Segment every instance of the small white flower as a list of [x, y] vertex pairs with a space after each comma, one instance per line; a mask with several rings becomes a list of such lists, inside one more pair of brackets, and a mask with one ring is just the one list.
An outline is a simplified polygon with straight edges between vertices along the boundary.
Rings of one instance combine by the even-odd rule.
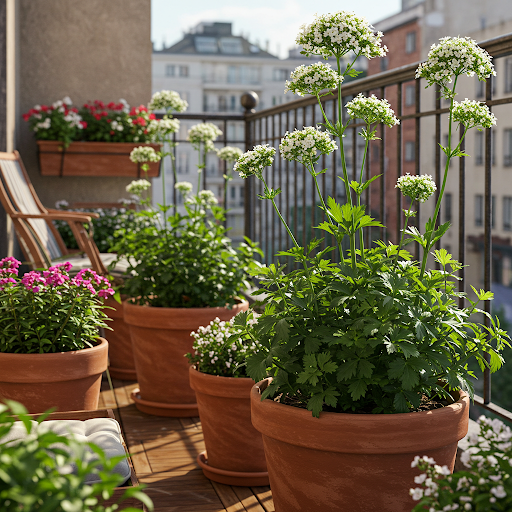
[[130, 160], [135, 163], [159, 162], [161, 158], [152, 147], [148, 146], [140, 146], [133, 149], [130, 154]]
[[145, 191], [151, 187], [151, 183], [147, 180], [145, 179], [141, 179], [139, 180], [134, 180], [126, 187], [126, 191], [131, 194], [140, 195]]
[[242, 154], [242, 150], [236, 147], [226, 146], [217, 151], [217, 155], [219, 159], [229, 162], [235, 162]]
[[239, 157], [233, 168], [234, 171], [239, 173], [240, 177], [246, 178], [254, 174], [260, 177], [264, 168], [272, 165], [276, 151], [275, 148], [271, 147], [267, 144], [255, 146], [252, 151], [247, 151]]
[[181, 99], [180, 95], [177, 92], [168, 90], [162, 90], [162, 91], [154, 93], [150, 102], [148, 106], [148, 110], [151, 111], [163, 109], [167, 111], [180, 112], [184, 112], [188, 106], [188, 101]]
[[408, 172], [406, 175], [398, 178], [395, 188], [399, 188], [405, 196], [410, 198], [414, 201], [417, 200], [424, 203], [435, 191], [437, 188], [435, 183], [430, 175], [418, 175], [411, 176]]

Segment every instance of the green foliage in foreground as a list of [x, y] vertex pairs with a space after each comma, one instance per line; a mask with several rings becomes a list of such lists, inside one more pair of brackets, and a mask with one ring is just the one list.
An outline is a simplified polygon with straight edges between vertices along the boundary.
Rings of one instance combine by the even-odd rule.
[[[105, 506], [104, 501], [112, 496], [115, 488], [121, 483], [122, 477], [111, 469], [125, 457], [106, 458], [104, 452], [92, 443], [82, 444], [73, 439], [50, 432], [39, 434], [31, 434], [32, 425], [24, 407], [15, 402], [9, 401], [8, 405], [0, 404], [0, 509], [5, 512], [113, 512], [119, 508], [118, 504]], [[23, 421], [29, 435], [26, 439], [8, 443], [3, 443], [1, 438], [7, 435], [16, 419]], [[128, 498], [136, 498], [147, 506], [149, 510], [154, 510], [151, 500], [141, 491], [141, 487], [134, 487], [127, 490], [118, 503]], [[92, 473], [99, 475], [102, 482], [90, 485], [85, 484], [85, 476]], [[77, 474], [66, 472], [66, 466], [72, 463], [77, 465]], [[90, 448], [95, 456], [93, 460], [85, 454], [86, 447]], [[141, 512], [141, 508], [124, 508], [124, 512]], [[41, 421], [48, 415], [44, 414], [37, 421]]]

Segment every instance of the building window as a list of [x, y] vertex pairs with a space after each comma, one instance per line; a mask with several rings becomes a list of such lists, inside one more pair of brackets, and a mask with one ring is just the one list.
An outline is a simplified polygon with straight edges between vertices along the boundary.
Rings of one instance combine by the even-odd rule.
[[230, 109], [231, 111], [235, 111], [236, 110], [237, 102], [237, 98], [235, 95], [231, 95], [230, 98]]
[[444, 222], [451, 222], [452, 220], [452, 194], [447, 192], [444, 196]]
[[382, 57], [380, 60], [380, 70], [382, 71], [386, 71], [388, 68], [388, 57]]
[[415, 161], [415, 142], [413, 141], [406, 141], [405, 144], [405, 161]]
[[412, 53], [416, 51], [416, 32], [410, 32], [406, 34], [405, 46], [405, 50], [407, 54], [408, 54]]
[[178, 153], [177, 169], [179, 174], [188, 174], [189, 170], [188, 153], [187, 153], [181, 152], [183, 153]]
[[218, 110], [221, 112], [223, 112], [227, 111], [227, 100], [226, 96], [223, 95], [219, 95], [218, 98]]
[[415, 93], [416, 89], [414, 85], [407, 85], [405, 89], [405, 106], [413, 106], [415, 103]]
[[243, 183], [239, 188], [240, 193], [239, 198], [240, 196], [239, 202], [239, 206], [243, 207], [244, 206], [245, 198], [245, 191]]
[[475, 226], [482, 226], [483, 224], [483, 212], [484, 206], [483, 195], [479, 194], [478, 194], [476, 195], [475, 196]]
[[188, 77], [189, 75], [189, 67], [184, 65], [180, 65], [182, 66], [179, 66], [179, 76], [182, 77]]
[[[486, 80], [480, 81], [477, 77], [476, 82], [476, 97], [479, 99], [483, 99], [485, 98], [486, 90]], [[492, 90], [492, 94], [495, 95], [496, 93], [496, 80], [494, 76], [491, 76], [490, 79], [492, 84], [491, 86]], [[506, 91], [509, 92], [511, 91]]]
[[276, 81], [282, 82], [288, 79], [289, 77], [289, 71], [286, 69], [277, 69], [277, 68], [273, 70], [273, 80]]
[[479, 131], [478, 130], [475, 134], [475, 165], [480, 166], [482, 166], [484, 161], [484, 133]]
[[166, 66], [166, 76], [175, 76], [175, 65], [169, 64], [167, 65]]
[[512, 57], [509, 57], [505, 59], [505, 92], [508, 93], [508, 92], [512, 92]]
[[512, 231], [512, 197], [507, 196], [503, 198], [503, 229], [508, 231]]
[[507, 167], [512, 166], [512, 129], [504, 129], [504, 160], [503, 165]]

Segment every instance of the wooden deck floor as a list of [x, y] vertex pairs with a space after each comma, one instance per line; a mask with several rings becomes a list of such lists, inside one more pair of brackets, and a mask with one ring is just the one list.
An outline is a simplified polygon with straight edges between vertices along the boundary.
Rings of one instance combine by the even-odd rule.
[[130, 392], [138, 385], [134, 382], [113, 380], [114, 395], [104, 379], [99, 408], [112, 408], [121, 423], [139, 481], [148, 485], [145, 491], [155, 503], [155, 512], [275, 512], [274, 505], [269, 487], [250, 488], [229, 486], [212, 482], [205, 477], [196, 463], [196, 456], [205, 449], [199, 418], [165, 418], [149, 415], [138, 411], [130, 397]]

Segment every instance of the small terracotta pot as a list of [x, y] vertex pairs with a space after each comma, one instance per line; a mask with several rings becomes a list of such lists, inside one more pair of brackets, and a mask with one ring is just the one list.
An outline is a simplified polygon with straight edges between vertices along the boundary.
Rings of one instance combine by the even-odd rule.
[[276, 512], [338, 512], [342, 510], [353, 512], [410, 512], [416, 504], [409, 495], [409, 489], [416, 486], [413, 479], [419, 472], [410, 466], [416, 455], [433, 457], [439, 465], [446, 465], [453, 471], [458, 441], [468, 433], [469, 397], [461, 391], [459, 401], [444, 408], [430, 411], [400, 414], [355, 414], [322, 412], [318, 418], [313, 417], [310, 411], [278, 403], [268, 399], [261, 401], [261, 394], [269, 384], [270, 378], [256, 384], [251, 391], [252, 423], [262, 433], [274, 503]]
[[138, 409], [146, 413], [160, 416], [187, 417], [198, 416], [198, 412], [195, 394], [189, 383], [189, 364], [185, 354], [192, 352], [192, 338], [189, 333], [208, 324], [217, 317], [225, 321], [248, 308], [247, 300], [235, 305], [232, 309], [224, 308], [166, 308], [135, 305], [128, 300], [124, 305], [124, 321], [129, 324], [139, 388], [133, 391], [132, 396]]
[[106, 370], [108, 362], [108, 342], [100, 337], [100, 343], [95, 347], [74, 351], [55, 353], [34, 354], [0, 353], [0, 397], [20, 402], [27, 408], [29, 413], [38, 413], [43, 412], [51, 407], [56, 407], [58, 411], [97, 410], [101, 384], [101, 374]]
[[134, 360], [129, 327], [124, 320], [123, 306], [124, 302], [120, 304], [114, 299], [110, 297], [106, 301], [105, 305], [115, 309], [109, 309], [105, 308], [104, 312], [111, 318], [105, 322], [114, 330], [105, 330], [105, 335], [109, 344], [109, 372], [112, 377], [123, 380], [137, 380], [137, 377]]
[[267, 486], [269, 482], [261, 434], [252, 426], [251, 419], [250, 393], [255, 381], [249, 378], [237, 378], [209, 375], [190, 367], [190, 386], [195, 390], [206, 450], [199, 455], [197, 460], [207, 478], [226, 485], [245, 486]]

